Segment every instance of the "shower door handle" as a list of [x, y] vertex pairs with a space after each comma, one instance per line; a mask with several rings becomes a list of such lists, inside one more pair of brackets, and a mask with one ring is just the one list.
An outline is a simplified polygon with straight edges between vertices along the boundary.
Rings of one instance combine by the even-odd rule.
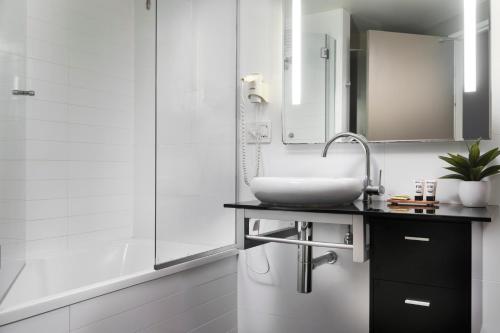
[[12, 94], [15, 96], [35, 96], [35, 91], [31, 90], [12, 90]]

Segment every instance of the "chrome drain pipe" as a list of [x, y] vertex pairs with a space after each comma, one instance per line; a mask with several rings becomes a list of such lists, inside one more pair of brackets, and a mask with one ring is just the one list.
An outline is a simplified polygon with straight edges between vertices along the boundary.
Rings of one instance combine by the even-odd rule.
[[326, 263], [333, 264], [337, 261], [337, 254], [333, 251], [329, 251], [317, 258], [313, 259], [312, 250], [313, 246], [326, 248], [349, 249], [354, 249], [353, 244], [319, 242], [312, 240], [313, 236], [313, 222], [297, 222], [297, 240], [264, 236], [246, 235], [245, 238], [249, 240], [290, 244], [297, 245], [298, 250], [297, 271], [297, 292], [306, 294], [312, 292], [312, 270]]
[[313, 270], [324, 264], [334, 264], [338, 261], [338, 256], [336, 252], [332, 251], [327, 251], [326, 253], [319, 257], [313, 259], [312, 266]]
[[[310, 293], [312, 289], [312, 246], [298, 245], [298, 255], [297, 278], [297, 291], [300, 293]], [[312, 241], [312, 231], [313, 233], [312, 223], [308, 222], [298, 222], [298, 239], [301, 241]]]

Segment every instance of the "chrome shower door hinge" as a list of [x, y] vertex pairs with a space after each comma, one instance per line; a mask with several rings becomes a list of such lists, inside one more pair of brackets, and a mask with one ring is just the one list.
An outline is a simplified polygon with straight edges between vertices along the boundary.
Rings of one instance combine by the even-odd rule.
[[328, 60], [329, 58], [329, 52], [330, 54], [329, 48], [325, 47], [323, 47], [322, 49], [321, 47], [320, 56], [321, 58], [326, 59]]
[[151, 0], [146, 0], [146, 9], [149, 10], [151, 9]]

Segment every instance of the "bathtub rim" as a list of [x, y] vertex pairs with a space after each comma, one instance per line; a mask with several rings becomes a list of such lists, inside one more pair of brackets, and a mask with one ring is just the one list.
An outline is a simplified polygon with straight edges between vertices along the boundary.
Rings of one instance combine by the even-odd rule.
[[217, 253], [188, 261], [158, 270], [151, 269], [142, 271], [125, 276], [111, 279], [81, 287], [57, 294], [41, 298], [12, 307], [0, 312], [0, 327], [61, 308], [123, 289], [171, 275], [187, 270], [222, 260], [233, 256], [237, 256], [239, 252], [236, 248], [232, 248]]

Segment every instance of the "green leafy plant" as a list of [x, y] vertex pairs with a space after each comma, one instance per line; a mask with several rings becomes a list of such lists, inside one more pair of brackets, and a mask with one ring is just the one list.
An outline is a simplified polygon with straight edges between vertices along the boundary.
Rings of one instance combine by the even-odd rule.
[[479, 181], [487, 177], [499, 174], [500, 172], [500, 165], [487, 166], [491, 163], [500, 155], [500, 149], [497, 147], [481, 155], [480, 146], [480, 140], [478, 140], [468, 147], [468, 158], [459, 154], [454, 154], [448, 153], [447, 156], [439, 156], [439, 158], [452, 166], [444, 168], [451, 171], [454, 173], [441, 177], [441, 179], [457, 179], [465, 181]]

